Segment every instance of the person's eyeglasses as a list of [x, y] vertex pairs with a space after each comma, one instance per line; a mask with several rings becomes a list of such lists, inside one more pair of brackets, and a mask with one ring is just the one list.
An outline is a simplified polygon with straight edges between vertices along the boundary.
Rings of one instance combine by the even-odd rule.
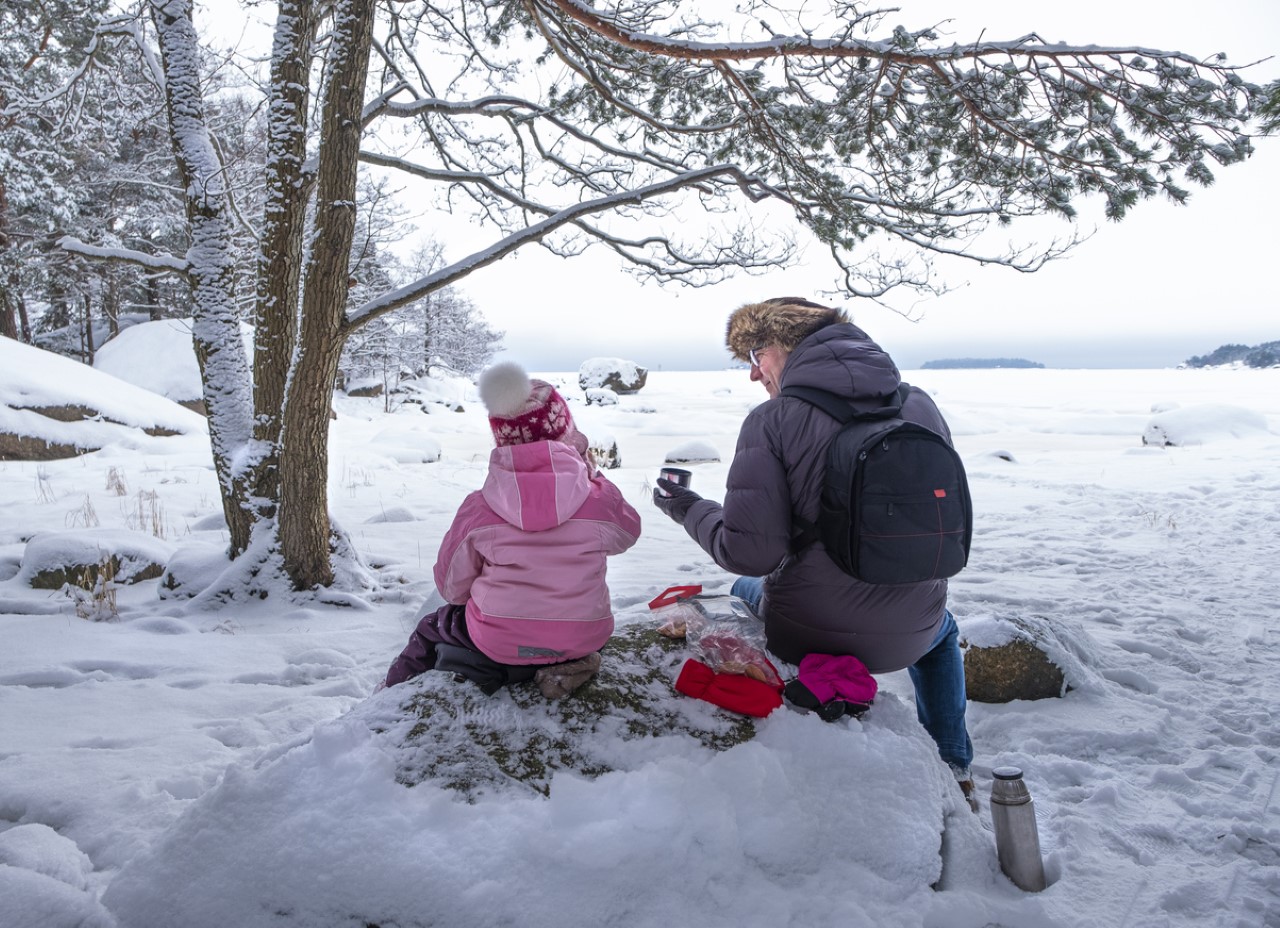
[[761, 347], [750, 349], [748, 353], [750, 362], [755, 367], [760, 367], [759, 356], [768, 346], [761, 346]]

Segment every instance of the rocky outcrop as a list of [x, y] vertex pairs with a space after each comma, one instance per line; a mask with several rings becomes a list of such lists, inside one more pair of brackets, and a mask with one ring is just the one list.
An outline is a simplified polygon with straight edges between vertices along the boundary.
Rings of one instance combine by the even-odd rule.
[[596, 389], [607, 389], [622, 395], [633, 394], [641, 390], [647, 381], [647, 370], [632, 361], [616, 358], [592, 358], [582, 364], [579, 373], [579, 386], [584, 392]]
[[1063, 696], [1067, 688], [1063, 673], [1036, 644], [1029, 640], [1020, 638], [992, 647], [969, 647], [964, 655], [966, 694], [970, 700], [987, 703], [1003, 703], [1021, 699], [1032, 700]]
[[639, 742], [649, 738], [687, 734], [707, 749], [724, 750], [755, 737], [755, 720], [726, 713], [693, 713], [672, 693], [671, 682], [689, 653], [684, 643], [660, 636], [655, 629], [632, 626], [621, 629], [603, 648], [601, 672], [564, 699], [549, 702], [532, 683], [509, 687], [510, 701], [496, 701], [468, 681], [432, 672], [393, 690], [404, 695], [395, 725], [388, 733], [400, 746], [397, 779], [406, 786], [431, 781], [471, 800], [484, 793], [522, 791], [546, 795], [556, 771], [575, 771], [577, 776], [594, 779], [612, 770], [604, 752], [596, 753], [596, 746], [615, 737]]

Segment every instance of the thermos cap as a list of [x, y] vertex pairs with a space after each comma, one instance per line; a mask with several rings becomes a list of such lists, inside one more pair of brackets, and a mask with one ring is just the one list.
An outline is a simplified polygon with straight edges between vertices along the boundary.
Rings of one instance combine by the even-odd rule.
[[992, 769], [992, 774], [994, 778], [1001, 780], [1012, 780], [1021, 779], [1023, 775], [1022, 770], [1015, 766], [1000, 766]]

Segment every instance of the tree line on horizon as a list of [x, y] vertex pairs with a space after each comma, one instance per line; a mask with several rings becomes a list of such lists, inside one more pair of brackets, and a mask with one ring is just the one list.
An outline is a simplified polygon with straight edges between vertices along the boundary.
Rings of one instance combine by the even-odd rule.
[[957, 358], [955, 359], [938, 359], [925, 362], [921, 365], [921, 369], [976, 369], [1017, 368], [1021, 369], [1036, 368], [1043, 369], [1045, 364], [1021, 358]]
[[1185, 361], [1185, 367], [1201, 368], [1240, 363], [1249, 368], [1268, 368], [1280, 366], [1280, 341], [1270, 341], [1252, 347], [1240, 344], [1229, 344], [1223, 345], [1206, 355], [1193, 356]]

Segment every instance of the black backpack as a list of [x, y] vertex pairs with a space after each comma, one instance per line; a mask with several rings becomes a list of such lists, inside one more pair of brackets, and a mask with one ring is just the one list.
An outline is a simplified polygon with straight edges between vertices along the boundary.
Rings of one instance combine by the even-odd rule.
[[846, 399], [818, 388], [786, 387], [780, 393], [810, 403], [843, 423], [827, 448], [821, 507], [816, 524], [797, 518], [796, 552], [821, 539], [828, 555], [845, 573], [872, 584], [907, 584], [955, 576], [967, 563], [972, 533], [972, 507], [966, 476], [960, 458], [944, 437], [924, 426], [902, 420], [900, 413], [910, 388], [905, 383], [878, 408], [864, 412], [855, 411]]

